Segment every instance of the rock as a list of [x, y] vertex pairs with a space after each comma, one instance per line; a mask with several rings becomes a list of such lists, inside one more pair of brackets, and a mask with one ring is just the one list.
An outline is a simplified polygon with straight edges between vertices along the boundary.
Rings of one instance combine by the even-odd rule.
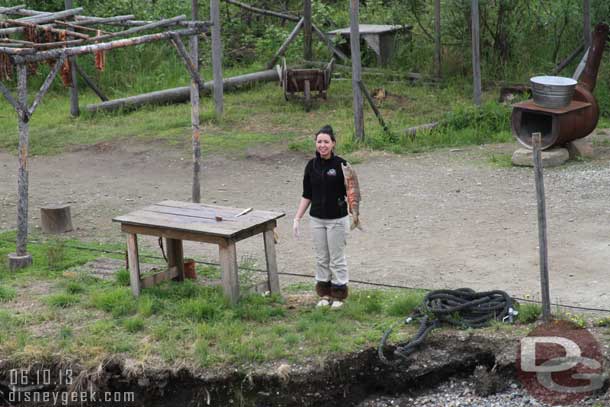
[[567, 144], [566, 147], [568, 150], [570, 159], [581, 158], [594, 158], [594, 150], [592, 142], [587, 138], [575, 140]]
[[[561, 165], [568, 161], [570, 157], [568, 150], [566, 148], [558, 147], [554, 147], [550, 149], [542, 151], [541, 155], [543, 167], [547, 168]], [[525, 148], [520, 148], [513, 153], [512, 160], [512, 164], [516, 166], [522, 166], [533, 167], [533, 151]]]

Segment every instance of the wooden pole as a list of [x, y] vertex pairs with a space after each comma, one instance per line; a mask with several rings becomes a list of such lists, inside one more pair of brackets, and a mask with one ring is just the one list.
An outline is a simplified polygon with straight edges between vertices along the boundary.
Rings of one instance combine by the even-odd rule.
[[223, 93], [222, 51], [221, 28], [220, 10], [219, 0], [210, 0], [210, 14], [212, 22], [212, 56], [213, 70], [214, 92], [215, 113], [217, 118], [221, 118], [224, 110]]
[[75, 66], [78, 73], [85, 82], [96, 94], [102, 101], [108, 101], [109, 99], [93, 81], [81, 68], [76, 62]]
[[303, 0], [304, 5], [303, 18], [304, 23], [303, 27], [304, 41], [304, 53], [303, 51], [304, 60], [313, 60], [312, 47], [312, 8], [311, 0]]
[[280, 47], [272, 59], [267, 65], [267, 69], [272, 69], [279, 57], [283, 55], [290, 44], [296, 37], [298, 33], [299, 33], [303, 26], [303, 18], [297, 24], [284, 42]]
[[375, 103], [372, 97], [368, 91], [363, 81], [359, 81], [359, 85], [374, 113], [378, 119], [379, 122], [385, 132], [389, 132], [389, 129], [384, 120], [381, 113], [375, 104]]
[[435, 74], [436, 78], [441, 78], [442, 73], [441, 58], [441, 51], [442, 53], [441, 44], [441, 0], [435, 0], [435, 55]]
[[364, 141], [363, 95], [359, 83], [361, 80], [361, 65], [360, 44], [359, 21], [359, 0], [350, 0], [350, 39], [352, 66], [353, 109], [354, 113], [355, 136], [358, 141]]
[[472, 24], [472, 56], [473, 74], [474, 96], [474, 102], [477, 106], [481, 106], [481, 81], [480, 58], [480, 36], [479, 13], [479, 0], [472, 0], [471, 10]]
[[[76, 57], [69, 57], [71, 81], [70, 90], [70, 113], [72, 117], [78, 117], [80, 114], [79, 108], [79, 104], [78, 85], [77, 80]], [[73, 0], [65, 0], [65, 7], [67, 11], [73, 8]]]
[[300, 18], [295, 16], [282, 13], [275, 12], [259, 8], [248, 5], [235, 0], [223, 0], [227, 3], [234, 5], [252, 12], [264, 15], [277, 17], [286, 20], [295, 21], [295, 22], [300, 20]]
[[585, 46], [585, 50], [591, 47], [592, 42], [591, 25], [590, 2], [590, 0], [583, 0], [583, 30]]
[[336, 48], [332, 42], [316, 25], [312, 23], [312, 27], [313, 31], [320, 39], [320, 40], [324, 42], [332, 53], [340, 58], [343, 62], [347, 62], [349, 59], [343, 52]]
[[532, 133], [533, 156], [536, 190], [538, 214], [539, 255], [541, 286], [543, 319], [546, 323], [550, 320], [551, 316], [548, 265], [547, 238], [545, 199], [543, 176], [543, 168], [541, 156], [541, 133]]
[[[201, 199], [200, 184], [201, 158], [200, 132], [199, 101], [199, 87], [196, 81], [192, 79], [190, 88], [191, 110], [192, 134], [193, 164], [192, 197], [192, 202], [199, 203]], [[190, 39], [191, 57], [195, 70], [199, 73], [199, 57], [198, 34], [193, 34]], [[192, 0], [192, 21], [198, 21], [198, 0]]]
[[[16, 251], [17, 256], [27, 256], [28, 220], [28, 184], [29, 180], [28, 165], [29, 139], [29, 117], [25, 111], [19, 117], [19, 137], [18, 158], [19, 162], [18, 177], [18, 203], [17, 226]], [[17, 66], [18, 76], [18, 100], [22, 106], [27, 106], [28, 102], [27, 81], [27, 67], [24, 63]]]

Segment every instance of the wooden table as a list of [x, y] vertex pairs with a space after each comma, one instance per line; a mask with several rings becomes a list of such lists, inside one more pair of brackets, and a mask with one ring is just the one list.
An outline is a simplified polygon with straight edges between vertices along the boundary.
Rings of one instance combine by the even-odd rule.
[[[164, 201], [112, 219], [121, 224], [121, 230], [127, 234], [127, 245], [130, 282], [134, 296], [138, 296], [142, 288], [146, 288], [165, 280], [173, 279], [184, 280], [183, 240], [218, 244], [223, 288], [225, 293], [234, 304], [239, 298], [239, 285], [236, 249], [236, 242], [262, 233], [265, 250], [269, 292], [279, 293], [279, 279], [277, 273], [277, 267], [274, 236], [274, 230], [277, 225], [276, 219], [284, 216], [284, 213], [256, 210], [237, 217], [245, 209], [175, 201]], [[168, 270], [142, 278], [140, 273], [137, 234], [156, 236], [166, 239]]]
[[[375, 53], [377, 57], [377, 62], [379, 66], [385, 66], [390, 60], [394, 51], [394, 45], [396, 34], [402, 31], [410, 31], [412, 27], [408, 25], [387, 25], [359, 24], [359, 33], [366, 43]], [[349, 38], [352, 30], [348, 27], [328, 32], [330, 36], [340, 35], [346, 38], [349, 45]]]

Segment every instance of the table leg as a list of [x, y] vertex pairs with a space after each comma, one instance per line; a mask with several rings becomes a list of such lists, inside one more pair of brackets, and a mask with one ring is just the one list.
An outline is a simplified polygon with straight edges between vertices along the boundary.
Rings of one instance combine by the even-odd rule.
[[177, 281], [184, 281], [184, 265], [183, 244], [182, 240], [166, 238], [167, 254], [168, 264], [168, 268], [177, 267], [178, 275], [175, 279]]
[[225, 295], [229, 298], [232, 304], [235, 304], [239, 298], [239, 285], [237, 261], [236, 248], [235, 243], [229, 240], [224, 243], [219, 245], [219, 254], [222, 277], [222, 283]]
[[275, 245], [274, 234], [274, 228], [273, 228], [263, 232], [265, 251], [267, 269], [269, 289], [271, 293], [280, 293], [279, 278], [277, 272], [277, 265]]
[[139, 296], [141, 288], [140, 281], [140, 270], [138, 249], [137, 236], [136, 234], [127, 234], [127, 240], [128, 262], [130, 274], [130, 283], [132, 291], [135, 296]]

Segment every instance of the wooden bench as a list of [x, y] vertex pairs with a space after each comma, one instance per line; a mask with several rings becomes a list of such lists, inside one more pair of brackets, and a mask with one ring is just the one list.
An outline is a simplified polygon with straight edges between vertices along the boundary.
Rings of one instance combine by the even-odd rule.
[[[269, 292], [279, 293], [279, 279], [277, 273], [277, 267], [274, 236], [274, 230], [277, 225], [276, 219], [284, 216], [284, 213], [256, 210], [238, 216], [245, 209], [175, 201], [164, 201], [117, 217], [112, 220], [121, 224], [121, 230], [127, 234], [127, 247], [130, 276], [130, 284], [134, 295], [139, 296], [141, 289], [150, 287], [162, 281], [170, 279], [184, 280], [183, 240], [218, 244], [223, 290], [233, 304], [239, 299], [239, 285], [236, 246], [237, 241], [262, 233], [265, 250]], [[166, 239], [168, 270], [142, 278], [140, 273], [137, 234], [156, 236]]]

